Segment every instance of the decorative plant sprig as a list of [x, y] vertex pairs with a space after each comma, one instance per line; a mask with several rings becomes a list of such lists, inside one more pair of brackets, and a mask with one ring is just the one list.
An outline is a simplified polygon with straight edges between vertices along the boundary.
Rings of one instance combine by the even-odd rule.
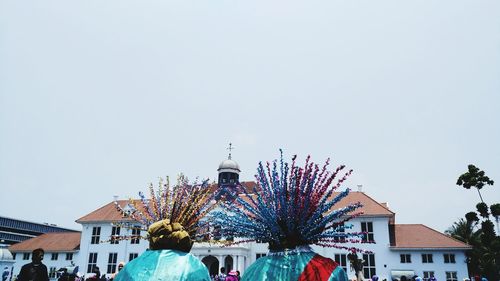
[[[251, 241], [268, 242], [271, 250], [291, 249], [298, 246], [314, 244], [326, 247], [332, 247], [348, 250], [352, 252], [369, 252], [355, 247], [345, 247], [341, 243], [361, 243], [364, 232], [343, 232], [350, 227], [343, 227], [343, 223], [362, 214], [354, 211], [362, 206], [358, 201], [340, 209], [335, 209], [335, 205], [349, 194], [349, 188], [339, 193], [334, 193], [351, 174], [353, 170], [344, 171], [345, 166], [340, 166], [332, 171], [328, 171], [329, 158], [321, 168], [307, 157], [303, 167], [297, 167], [295, 155], [292, 159], [291, 165], [284, 161], [281, 149], [281, 158], [265, 164], [259, 163], [256, 176], [256, 186], [250, 194], [241, 184], [225, 191], [228, 196], [221, 202], [222, 210], [214, 211], [211, 215], [216, 226], [220, 228], [224, 236], [239, 237], [246, 240], [234, 241], [229, 244], [236, 244]], [[340, 173], [344, 174], [338, 179]]]
[[[147, 230], [150, 225], [157, 221], [169, 219], [171, 223], [180, 223], [193, 239], [199, 240], [206, 236], [210, 232], [211, 228], [207, 226], [208, 222], [201, 221], [208, 212], [212, 211], [216, 206], [216, 202], [215, 198], [219, 195], [219, 189], [209, 185], [208, 180], [205, 180], [201, 183], [194, 182], [190, 184], [187, 178], [182, 174], [177, 177], [177, 182], [174, 186], [170, 186], [169, 176], [164, 180], [160, 178], [158, 188], [158, 190], [154, 190], [153, 184], [149, 184], [149, 192], [150, 198], [147, 198], [143, 192], [139, 192], [139, 199], [130, 199], [126, 207], [122, 207], [116, 199], [114, 203], [117, 210], [121, 213], [124, 218], [128, 218], [140, 225], [141, 230]], [[130, 237], [120, 236], [112, 239], [131, 239]]]

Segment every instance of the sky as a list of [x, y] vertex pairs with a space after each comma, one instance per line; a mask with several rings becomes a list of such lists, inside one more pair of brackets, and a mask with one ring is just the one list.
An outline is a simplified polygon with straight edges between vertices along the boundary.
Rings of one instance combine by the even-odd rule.
[[191, 178], [216, 180], [218, 164], [227, 158], [228, 142], [234, 143], [233, 158], [241, 166], [240, 180], [253, 180], [258, 162], [278, 159], [280, 147], [288, 160], [296, 153], [300, 162], [310, 155], [315, 162], [322, 163], [330, 156], [333, 169], [342, 163], [355, 171], [343, 187], [355, 190], [361, 185], [364, 192], [379, 202], [387, 202], [398, 223], [421, 223], [443, 232], [479, 202], [477, 191], [464, 189], [456, 185], [457, 177], [466, 171], [468, 164], [475, 164], [497, 183], [481, 190], [487, 205], [500, 202], [500, 1], [436, 1], [318, 1], [273, 0], [85, 1], [0, 1], [0, 216], [81, 229], [75, 220], [112, 201], [115, 195], [122, 199], [134, 196], [160, 177], [175, 177], [181, 172]]

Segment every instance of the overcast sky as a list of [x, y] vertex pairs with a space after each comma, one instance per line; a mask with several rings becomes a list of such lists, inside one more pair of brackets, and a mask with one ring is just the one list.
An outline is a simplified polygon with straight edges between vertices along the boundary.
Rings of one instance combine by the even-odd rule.
[[498, 183], [484, 188], [482, 194], [488, 204], [500, 203], [500, 1], [314, 1], [233, 0], [125, 1], [0, 1], [0, 215], [80, 229], [75, 220], [113, 200], [113, 194], [128, 199], [162, 176], [184, 173], [190, 178], [217, 178], [217, 167], [227, 156], [228, 142], [234, 143], [233, 159], [241, 165], [241, 180], [252, 180], [259, 161], [279, 158], [278, 148], [284, 148], [286, 157], [297, 154], [302, 162], [309, 153], [319, 164], [331, 156], [333, 165], [345, 164], [355, 172], [344, 186], [355, 189], [361, 184], [365, 192], [379, 202], [388, 202], [399, 223], [423, 223], [442, 232], [475, 206], [479, 199], [477, 191], [455, 186], [456, 179], [472, 162]]

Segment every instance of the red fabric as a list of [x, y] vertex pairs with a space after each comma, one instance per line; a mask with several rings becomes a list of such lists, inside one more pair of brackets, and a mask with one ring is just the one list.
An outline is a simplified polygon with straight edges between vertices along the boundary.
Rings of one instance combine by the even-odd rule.
[[306, 266], [299, 278], [298, 281], [325, 281], [329, 279], [331, 275], [338, 265], [336, 262], [331, 259], [323, 257], [323, 256], [316, 254]]

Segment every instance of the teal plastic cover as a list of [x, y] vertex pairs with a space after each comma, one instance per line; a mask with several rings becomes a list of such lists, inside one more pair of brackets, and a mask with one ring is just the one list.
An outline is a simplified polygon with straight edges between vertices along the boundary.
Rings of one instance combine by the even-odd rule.
[[[339, 266], [331, 267], [332, 263], [336, 265], [331, 259], [325, 258], [311, 251], [306, 252], [299, 252], [284, 254], [273, 254], [257, 259], [244, 273], [242, 277], [242, 281], [275, 281], [279, 280], [294, 281], [302, 280], [315, 281], [348, 281], [347, 273]], [[331, 270], [327, 270], [320, 264], [325, 261], [330, 265]], [[322, 261], [319, 263], [315, 262], [318, 258]]]
[[209, 273], [207, 268], [199, 259], [188, 253], [172, 250], [148, 250], [135, 259], [129, 262], [116, 276], [114, 281], [185, 281], [210, 281]]

